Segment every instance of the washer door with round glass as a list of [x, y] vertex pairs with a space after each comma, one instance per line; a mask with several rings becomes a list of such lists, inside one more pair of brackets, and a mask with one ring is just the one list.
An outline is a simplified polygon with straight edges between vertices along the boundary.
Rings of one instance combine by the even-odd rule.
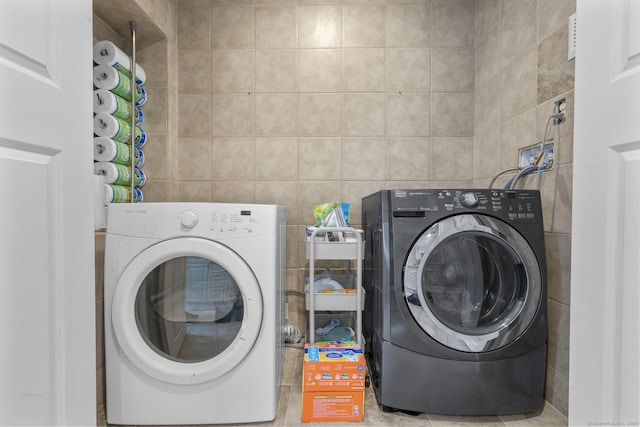
[[262, 294], [257, 280], [251, 269], [237, 253], [222, 244], [204, 239], [190, 238], [178, 238], [157, 243], [136, 256], [125, 269], [118, 282], [112, 305], [112, 323], [117, 342], [129, 360], [139, 369], [156, 379], [173, 384], [192, 384], [203, 383], [222, 376], [233, 370], [250, 353], [259, 334], [263, 315]]
[[446, 218], [427, 229], [412, 246], [404, 265], [403, 282], [404, 294], [409, 310], [420, 327], [430, 336], [447, 347], [466, 352], [485, 352], [503, 347], [511, 343], [524, 333], [535, 317], [541, 300], [542, 288], [540, 267], [533, 251], [522, 235], [506, 223], [488, 216], [464, 214]]

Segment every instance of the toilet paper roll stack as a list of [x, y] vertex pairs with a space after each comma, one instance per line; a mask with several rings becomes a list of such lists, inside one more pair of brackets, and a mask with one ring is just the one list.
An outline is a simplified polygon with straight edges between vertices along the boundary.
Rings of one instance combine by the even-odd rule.
[[147, 81], [146, 71], [139, 64], [135, 64], [135, 82], [132, 89], [132, 61], [125, 53], [108, 40], [95, 43], [93, 50], [95, 67], [93, 71], [94, 91], [94, 174], [100, 176], [104, 181], [104, 203], [142, 202], [143, 198], [141, 187], [146, 183], [146, 176], [141, 167], [144, 163], [144, 153], [141, 148], [146, 144], [147, 136], [140, 126], [145, 118], [141, 108], [147, 101], [147, 92], [141, 85]]
[[[108, 65], [99, 65], [94, 67], [93, 72], [93, 83], [96, 88], [108, 90], [121, 97], [127, 101], [131, 101], [131, 83], [130, 78], [120, 71]], [[135, 101], [136, 105], [140, 106], [145, 104], [147, 98], [146, 91], [142, 86], [136, 86]]]
[[[128, 55], [121, 50], [112, 42], [107, 40], [103, 40], [96, 43], [93, 48], [93, 59], [96, 64], [101, 65], [108, 65], [125, 73], [130, 77], [131, 75], [131, 61]], [[144, 84], [147, 78], [146, 73], [142, 66], [136, 63], [136, 83], [140, 85]]]

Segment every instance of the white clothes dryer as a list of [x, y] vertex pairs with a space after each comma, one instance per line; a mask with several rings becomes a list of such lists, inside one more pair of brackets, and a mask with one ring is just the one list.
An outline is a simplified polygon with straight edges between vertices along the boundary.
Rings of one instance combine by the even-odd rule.
[[271, 205], [205, 203], [145, 203], [141, 204], [109, 204], [105, 251], [104, 300], [106, 371], [106, 414], [108, 423], [144, 425], [241, 423], [273, 420], [276, 414], [284, 353], [283, 323], [284, 319], [285, 207]]

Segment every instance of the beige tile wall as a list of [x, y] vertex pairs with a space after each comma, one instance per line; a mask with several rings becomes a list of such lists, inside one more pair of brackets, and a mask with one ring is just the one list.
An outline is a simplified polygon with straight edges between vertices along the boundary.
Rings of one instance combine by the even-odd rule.
[[[566, 415], [568, 406], [569, 313], [571, 234], [571, 203], [573, 135], [574, 61], [567, 61], [567, 20], [576, 8], [575, 0], [476, 0], [475, 103], [473, 177], [476, 186], [485, 186], [493, 175], [504, 169], [517, 165], [518, 148], [541, 142], [549, 115], [553, 113], [554, 102], [564, 97], [567, 101], [568, 113], [566, 123], [550, 128], [547, 138], [553, 138], [556, 145], [556, 168], [543, 176], [542, 189], [548, 273], [548, 307], [549, 331], [546, 390], [546, 399]], [[529, 188], [536, 188], [535, 178], [528, 178], [524, 184]], [[499, 187], [505, 180], [498, 180]]]
[[[353, 226], [360, 224], [360, 198], [385, 187], [472, 186], [473, 178], [475, 0], [278, 0], [208, 1], [178, 0], [179, 93], [178, 200], [271, 203], [282, 204], [288, 207], [288, 289], [301, 291], [306, 261], [302, 241], [305, 226], [313, 224], [312, 205], [335, 200], [353, 203]], [[305, 316], [303, 301], [292, 293], [289, 297], [289, 321], [303, 328]]]

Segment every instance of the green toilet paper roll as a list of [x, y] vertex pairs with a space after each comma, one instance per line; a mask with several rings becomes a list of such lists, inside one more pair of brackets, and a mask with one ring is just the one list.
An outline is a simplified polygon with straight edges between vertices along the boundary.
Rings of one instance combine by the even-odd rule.
[[[130, 145], [110, 139], [106, 137], [94, 137], [94, 160], [99, 162], [106, 161], [131, 166], [131, 150]], [[135, 157], [135, 166], [140, 166], [143, 164], [144, 158], [142, 151], [136, 148], [134, 149]]]
[[[131, 143], [131, 124], [121, 118], [105, 113], [99, 113], [94, 116], [94, 134], [100, 137], [107, 137], [119, 142], [127, 143]], [[135, 138], [134, 144], [140, 146], [141, 141], [146, 141], [146, 135], [139, 126], [134, 126]]]
[[[94, 67], [93, 72], [93, 83], [96, 88], [108, 90], [121, 97], [127, 101], [131, 101], [131, 82], [130, 78], [120, 71], [115, 68], [108, 65], [99, 65]], [[147, 99], [143, 100], [143, 92], [141, 87], [137, 85], [136, 89], [135, 100], [137, 105], [142, 105]]]
[[[103, 113], [110, 114], [130, 122], [131, 116], [131, 106], [130, 102], [110, 91], [105, 89], [95, 89], [93, 96], [93, 109], [94, 113]], [[143, 122], [143, 114], [141, 109], [136, 106], [135, 109], [137, 126]]]
[[[105, 177], [105, 183], [108, 184], [122, 185], [126, 186], [131, 184], [131, 168], [125, 165], [109, 162], [96, 162], [94, 165], [94, 175], [101, 175]], [[134, 176], [134, 185], [140, 185], [142, 178], [138, 172]]]
[[[109, 184], [105, 184], [105, 203], [126, 203], [131, 202], [131, 191], [130, 187], [126, 186]], [[134, 189], [134, 203], [141, 203], [143, 200], [143, 195], [141, 190], [137, 186]]]

